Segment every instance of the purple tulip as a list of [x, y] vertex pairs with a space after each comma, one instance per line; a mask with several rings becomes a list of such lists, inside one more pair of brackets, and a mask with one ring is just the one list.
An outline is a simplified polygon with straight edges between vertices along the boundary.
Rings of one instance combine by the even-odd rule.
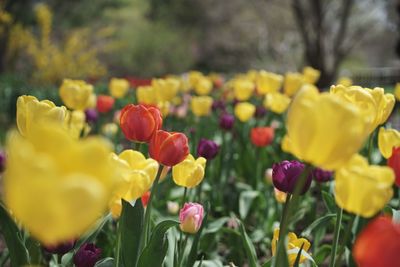
[[98, 117], [98, 113], [96, 109], [86, 109], [85, 112], [86, 118], [86, 122], [91, 123], [93, 123], [97, 121]]
[[76, 266], [77, 267], [93, 267], [99, 259], [101, 254], [101, 249], [96, 247], [93, 243], [84, 243], [79, 249], [76, 253], [73, 258], [73, 261]]
[[261, 118], [265, 116], [267, 112], [267, 110], [262, 106], [257, 106], [256, 109], [254, 116], [257, 118]]
[[65, 242], [52, 246], [45, 246], [43, 245], [44, 250], [50, 253], [54, 254], [63, 255], [65, 254], [74, 248], [75, 244], [75, 241], [67, 241], [69, 242]]
[[0, 149], [0, 173], [2, 173], [5, 169], [6, 161], [6, 157], [4, 151], [1, 151]]
[[320, 168], [315, 168], [311, 173], [313, 179], [317, 182], [324, 183], [322, 182], [327, 182], [332, 180], [333, 172], [324, 170]]
[[202, 138], [199, 143], [197, 149], [197, 155], [205, 158], [208, 160], [214, 159], [217, 154], [218, 154], [219, 148], [219, 147], [214, 141], [205, 139]]
[[212, 109], [213, 110], [215, 111], [220, 110], [225, 111], [226, 107], [225, 106], [225, 102], [222, 100], [215, 100], [214, 102], [213, 100]]
[[[294, 193], [295, 187], [297, 182], [301, 176], [305, 168], [304, 164], [295, 160], [291, 161], [286, 161], [286, 160], [279, 163], [275, 163], [273, 166], [273, 171], [272, 175], [273, 181], [274, 186], [279, 190], [288, 193]], [[309, 188], [312, 180], [311, 175], [308, 175], [307, 179], [300, 194], [304, 194]]]
[[225, 113], [221, 115], [220, 118], [219, 124], [222, 129], [227, 130], [231, 130], [234, 124], [234, 121], [235, 119], [233, 115], [226, 113]]

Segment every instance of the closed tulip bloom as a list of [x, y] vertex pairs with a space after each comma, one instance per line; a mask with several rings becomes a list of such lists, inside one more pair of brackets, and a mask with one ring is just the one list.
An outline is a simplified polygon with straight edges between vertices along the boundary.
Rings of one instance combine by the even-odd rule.
[[311, 173], [312, 178], [317, 182], [321, 183], [331, 181], [333, 176], [333, 172], [324, 170], [320, 168], [314, 168]]
[[387, 159], [391, 157], [393, 149], [397, 147], [400, 147], [400, 132], [394, 129], [386, 129], [382, 126], [379, 130], [378, 137], [378, 147], [383, 157]]
[[90, 107], [91, 105], [93, 89], [93, 86], [81, 80], [76, 80], [64, 79], [59, 91], [60, 96], [63, 102], [69, 109], [78, 110], [84, 110]]
[[396, 179], [395, 180], [396, 185], [400, 187], [400, 147], [395, 147], [397, 148], [393, 148], [393, 150], [392, 154], [388, 160], [387, 161], [387, 165], [394, 171]]
[[270, 110], [275, 113], [280, 114], [286, 111], [289, 106], [291, 99], [287, 96], [278, 92], [274, 93], [268, 93], [265, 97], [263, 104], [266, 109]]
[[100, 248], [96, 247], [93, 243], [84, 243], [75, 254], [73, 258], [73, 261], [76, 267], [94, 267], [96, 263], [100, 258], [102, 252]]
[[313, 164], [315, 166], [328, 170], [334, 170], [342, 166], [360, 149], [369, 133], [369, 126], [363, 112], [357, 106], [342, 100], [340, 97], [327, 93], [320, 94], [317, 90], [310, 87], [306, 87], [299, 92], [294, 99], [289, 109], [286, 123], [287, 133], [282, 142], [282, 149], [287, 152], [291, 153], [300, 159]]
[[150, 140], [157, 130], [161, 129], [162, 123], [162, 117], [160, 112], [158, 108], [152, 107], [147, 107], [143, 105], [136, 105], [130, 104], [121, 109], [120, 122], [120, 126], [126, 138], [131, 141], [140, 142], [149, 142]]
[[118, 170], [110, 160], [111, 146], [107, 141], [94, 137], [82, 140], [73, 139], [67, 132], [50, 123], [42, 123], [37, 126], [26, 139], [15, 132], [11, 133], [7, 141], [7, 158], [6, 171], [4, 175], [4, 188], [5, 204], [11, 211], [16, 220], [36, 238], [44, 244], [49, 246], [75, 239], [91, 228], [106, 208], [118, 174]]
[[198, 156], [206, 158], [207, 160], [211, 160], [216, 157], [217, 153], [218, 155], [219, 148], [218, 144], [211, 140], [201, 138], [198, 144], [197, 149], [197, 154]]
[[22, 136], [26, 136], [30, 134], [32, 128], [34, 127], [39, 123], [43, 121], [55, 123], [61, 126], [65, 126], [68, 121], [69, 115], [68, 111], [64, 106], [58, 107], [52, 102], [48, 100], [44, 100], [40, 101], [34, 96], [23, 95], [17, 98], [17, 126], [19, 131]]
[[335, 172], [335, 197], [337, 205], [347, 211], [363, 217], [372, 217], [384, 207], [393, 196], [393, 191], [392, 186], [395, 179], [395, 175], [391, 168], [383, 166], [369, 165], [366, 159], [359, 155], [356, 155], [344, 166]]
[[180, 227], [181, 231], [186, 233], [193, 234], [197, 233], [199, 230], [202, 224], [204, 215], [204, 209], [202, 205], [201, 204], [189, 202], [190, 203], [185, 203], [183, 208], [181, 209], [179, 213]]
[[194, 86], [195, 93], [201, 96], [204, 96], [209, 94], [213, 88], [213, 84], [211, 80], [205, 77], [202, 77], [198, 79]]
[[176, 165], [172, 169], [172, 176], [175, 183], [179, 186], [190, 188], [192, 188], [200, 184], [204, 177], [205, 171], [206, 159], [202, 157], [195, 159], [190, 153], [183, 161]]
[[268, 145], [272, 143], [274, 138], [274, 128], [270, 127], [255, 127], [257, 128], [252, 128], [250, 133], [251, 141], [255, 146], [259, 147], [263, 147]]
[[319, 79], [321, 73], [320, 71], [309, 66], [307, 66], [303, 68], [303, 74], [305, 82], [311, 84], [315, 84]]
[[289, 72], [285, 74], [284, 85], [283, 84], [284, 92], [285, 94], [290, 97], [296, 94], [305, 82], [304, 80], [304, 76], [300, 73], [295, 73]]
[[[295, 188], [298, 181], [303, 173], [305, 168], [304, 164], [294, 160], [292, 161], [285, 161], [278, 163], [273, 164], [273, 170], [272, 174], [273, 182], [274, 186], [279, 190], [288, 193], [294, 193]], [[312, 179], [311, 175], [308, 175], [305, 183], [302, 190], [301, 189], [301, 194], [306, 193], [309, 188], [311, 184]]]
[[[299, 263], [303, 263], [308, 259], [312, 259], [310, 255], [307, 253], [309, 250], [311, 246], [311, 244], [307, 239], [303, 238], [298, 238], [296, 234], [292, 232], [289, 232], [287, 236], [288, 240], [287, 245], [287, 253], [289, 264], [289, 266], [293, 267], [296, 260], [296, 259], [301, 247], [302, 247], [302, 252], [301, 254]], [[276, 251], [279, 239], [279, 228], [278, 228], [274, 230], [272, 242], [271, 244], [272, 248], [272, 255], [274, 256], [276, 255]]]
[[385, 217], [378, 217], [367, 225], [358, 236], [353, 247], [353, 255], [356, 262], [360, 267], [376, 267], [380, 266], [384, 267], [389, 266], [398, 266], [399, 259], [398, 255], [400, 250], [400, 225], [393, 222], [391, 218]]
[[252, 118], [254, 116], [256, 108], [254, 105], [248, 102], [241, 102], [236, 105], [234, 109], [235, 116], [242, 122], [246, 122]]
[[257, 76], [256, 80], [256, 84], [257, 92], [262, 95], [264, 95], [268, 93], [271, 93], [278, 92], [282, 85], [283, 80], [283, 76], [277, 74], [264, 71], [260, 71], [260, 72]]
[[222, 129], [226, 130], [230, 130], [232, 129], [234, 124], [235, 118], [233, 115], [227, 113], [223, 113], [220, 117], [219, 124]]
[[202, 116], [206, 116], [210, 114], [213, 101], [213, 100], [211, 97], [207, 96], [201, 96], [199, 97], [192, 97], [191, 102], [191, 109], [194, 114], [199, 117]]
[[254, 83], [247, 79], [239, 78], [234, 80], [233, 85], [234, 95], [237, 100], [241, 101], [245, 101], [249, 99], [252, 95], [255, 88]]
[[101, 113], [106, 113], [110, 111], [113, 108], [114, 104], [115, 101], [113, 97], [105, 95], [98, 95], [97, 98], [97, 102], [96, 106], [97, 110]]
[[174, 78], [168, 78], [166, 79], [153, 79], [151, 84], [155, 90], [158, 103], [159, 102], [171, 102], [177, 94], [179, 92], [180, 84], [179, 80], [178, 80]]
[[161, 164], [167, 166], [171, 167], [181, 162], [186, 158], [189, 153], [188, 140], [186, 136], [182, 133], [174, 132], [170, 132], [159, 130], [155, 134], [149, 144], [149, 152], [150, 156]]
[[119, 99], [124, 97], [128, 91], [130, 86], [129, 81], [125, 79], [113, 78], [112, 78], [109, 83], [109, 90], [112, 97]]
[[136, 88], [136, 97], [139, 104], [154, 105], [156, 105], [158, 102], [156, 94], [156, 90], [151, 86], [138, 86], [140, 87]]
[[129, 149], [124, 151], [120, 154], [111, 156], [120, 169], [120, 176], [121, 176], [109, 205], [112, 214], [114, 218], [119, 217], [122, 209], [121, 198], [128, 202], [142, 197], [151, 187], [155, 179], [159, 165], [154, 159], [147, 159], [140, 152]]
[[330, 90], [331, 94], [334, 94], [340, 97], [344, 100], [350, 103], [357, 105], [364, 114], [364, 117], [367, 118], [367, 122], [369, 125], [369, 131], [372, 132], [378, 125], [382, 124], [386, 121], [393, 109], [395, 101], [393, 94], [384, 94], [384, 88], [375, 88], [372, 90], [367, 88], [363, 88], [358, 86], [353, 86], [347, 87], [340, 85], [337, 86], [332, 86]]
[[85, 112], [85, 116], [86, 122], [91, 123], [95, 123], [97, 121], [98, 117], [98, 113], [96, 109], [86, 109]]

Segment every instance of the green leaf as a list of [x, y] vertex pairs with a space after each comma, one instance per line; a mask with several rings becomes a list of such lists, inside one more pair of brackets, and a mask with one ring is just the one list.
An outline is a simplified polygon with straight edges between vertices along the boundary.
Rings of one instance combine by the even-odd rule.
[[[148, 244], [144, 249], [139, 259], [138, 266], [141, 267], [146, 267], [155, 266], [153, 267], [161, 266], [164, 260], [168, 247], [168, 243], [165, 237], [166, 231], [171, 227], [179, 225], [179, 221], [170, 220], [166, 220], [161, 222], [155, 227], [151, 236], [150, 242]], [[130, 264], [126, 267], [131, 266]]]
[[247, 217], [248, 213], [249, 212], [254, 200], [259, 196], [259, 191], [255, 191], [251, 190], [252, 191], [244, 191], [240, 193], [239, 202], [239, 212], [241, 219], [245, 219]]
[[329, 255], [330, 255], [332, 247], [330, 246], [332, 245], [325, 244], [321, 246], [320, 246], [316, 251], [313, 256], [314, 259], [317, 265], [322, 264]]
[[138, 265], [137, 263], [140, 251], [140, 245], [141, 235], [143, 231], [143, 217], [144, 211], [141, 200], [135, 202], [134, 207], [128, 202], [122, 199], [122, 211], [119, 223], [120, 239], [120, 254], [122, 262], [122, 266], [129, 267]]
[[330, 214], [331, 213], [335, 213], [336, 215], [337, 207], [335, 201], [332, 195], [329, 193], [325, 191], [322, 191], [322, 196], [324, 203], [327, 208]]
[[108, 257], [99, 261], [95, 264], [95, 267], [114, 267], [114, 258]]
[[242, 237], [242, 239], [246, 254], [248, 258], [250, 267], [256, 267], [258, 266], [257, 261], [256, 251], [250, 239], [245, 230], [243, 223], [240, 220], [239, 223], [239, 230]]
[[336, 214], [328, 214], [324, 216], [319, 218], [312, 223], [303, 231], [301, 235], [309, 237], [310, 236], [312, 231], [317, 230], [319, 227], [324, 226], [326, 227], [328, 222], [332, 219], [336, 217]]
[[202, 261], [196, 261], [194, 265], [192, 266], [195, 267], [200, 267], [200, 263], [201, 263], [201, 267], [222, 267], [224, 266], [221, 261], [217, 260], [204, 260]]
[[270, 258], [269, 260], [262, 265], [262, 267], [271, 267], [272, 265], [273, 258]]
[[207, 228], [204, 229], [204, 234], [216, 233], [217, 232], [229, 221], [229, 217], [222, 217], [212, 222], [207, 225]]
[[0, 205], [0, 221], [1, 231], [3, 235], [9, 251], [10, 256], [10, 260], [11, 266], [24, 266], [29, 264], [29, 257], [28, 252], [21, 237], [22, 235], [18, 228], [6, 210], [3, 205]]

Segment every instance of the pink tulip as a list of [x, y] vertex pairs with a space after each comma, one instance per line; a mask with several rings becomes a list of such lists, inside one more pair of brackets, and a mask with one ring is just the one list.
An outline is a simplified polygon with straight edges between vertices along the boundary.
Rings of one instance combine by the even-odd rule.
[[180, 224], [180, 228], [183, 232], [193, 234], [197, 233], [201, 226], [203, 219], [204, 214], [204, 210], [202, 205], [197, 203], [193, 203], [189, 202], [190, 203], [185, 203], [183, 208], [180, 211], [179, 216]]

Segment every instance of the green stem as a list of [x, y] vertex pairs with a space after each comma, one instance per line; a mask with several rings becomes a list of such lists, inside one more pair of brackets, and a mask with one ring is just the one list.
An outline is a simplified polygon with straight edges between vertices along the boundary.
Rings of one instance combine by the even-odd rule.
[[187, 241], [189, 236], [187, 235], [186, 235], [183, 243], [180, 243], [179, 250], [178, 267], [180, 267], [183, 259], [184, 252], [186, 247]]
[[354, 222], [356, 217], [355, 215], [350, 215], [352, 216], [346, 228], [344, 236], [339, 249], [338, 252], [338, 254], [336, 258], [336, 265], [337, 267], [340, 266], [340, 261], [345, 250], [346, 246], [346, 244], [351, 234]]
[[139, 142], [135, 142], [134, 145], [134, 150], [138, 151], [139, 152], [140, 152], [141, 144], [143, 143]]
[[186, 200], [188, 188], [186, 187], [184, 187], [184, 192], [181, 203], [181, 207], [182, 209], [184, 205]]
[[152, 201], [157, 191], [158, 182], [159, 182], [162, 171], [164, 167], [161, 164], [158, 169], [157, 175], [152, 187], [149, 200], [147, 206], [145, 213], [144, 224], [144, 235], [142, 235], [143, 238], [141, 243], [145, 245], [142, 247], [146, 247], [149, 240], [148, 240], [150, 236], [150, 222], [152, 206]]
[[336, 255], [339, 238], [340, 232], [341, 223], [342, 221], [343, 209], [340, 208], [337, 212], [337, 214], [334, 232], [334, 237], [332, 241], [332, 247], [331, 251], [329, 267], [334, 267], [335, 265]]
[[121, 247], [121, 231], [120, 227], [118, 227], [117, 238], [116, 255], [116, 262], [115, 266], [119, 266], [121, 265], [120, 262], [120, 257], [121, 251], [120, 253]]

